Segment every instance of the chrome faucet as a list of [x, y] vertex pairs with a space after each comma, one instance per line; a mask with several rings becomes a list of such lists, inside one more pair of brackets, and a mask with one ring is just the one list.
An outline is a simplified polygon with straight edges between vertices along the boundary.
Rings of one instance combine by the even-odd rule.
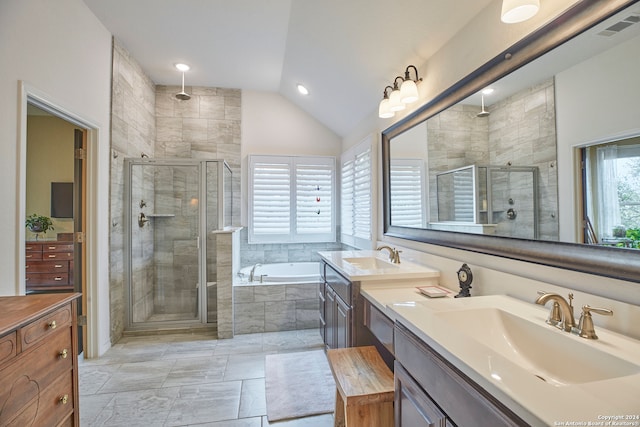
[[252, 268], [249, 275], [249, 282], [253, 282], [255, 278], [255, 271], [257, 267], [261, 266], [261, 264], [257, 263]]
[[[561, 295], [554, 293], [549, 293], [543, 292], [541, 296], [538, 297], [535, 303], [543, 306], [550, 300], [554, 301], [551, 314], [546, 322], [565, 330], [563, 331], [571, 332], [576, 325], [572, 305], [573, 294], [569, 294], [569, 303]], [[558, 318], [557, 313], [558, 308], [561, 315], [561, 319]]]
[[378, 251], [382, 251], [380, 250], [384, 249], [388, 250], [389, 254], [389, 261], [395, 264], [400, 264], [400, 253], [403, 251], [398, 251], [398, 250], [385, 245], [386, 246], [380, 246], [375, 249]]

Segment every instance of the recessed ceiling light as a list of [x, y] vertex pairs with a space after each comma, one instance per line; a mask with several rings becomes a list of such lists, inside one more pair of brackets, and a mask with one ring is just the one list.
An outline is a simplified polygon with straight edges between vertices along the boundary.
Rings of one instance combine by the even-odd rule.
[[308, 95], [309, 93], [308, 89], [303, 85], [298, 83], [297, 88], [300, 94], [304, 95]]
[[189, 70], [191, 68], [186, 64], [180, 63], [176, 63], [175, 66], [178, 70], [184, 72]]

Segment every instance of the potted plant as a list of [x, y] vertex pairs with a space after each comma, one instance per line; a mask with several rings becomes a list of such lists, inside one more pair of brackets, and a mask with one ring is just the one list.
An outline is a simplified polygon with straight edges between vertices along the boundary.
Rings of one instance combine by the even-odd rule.
[[34, 213], [26, 218], [25, 224], [28, 229], [36, 235], [36, 241], [38, 238], [39, 233], [45, 233], [49, 230], [54, 230], [53, 223], [49, 217], [39, 215]]
[[626, 237], [626, 233], [627, 231], [625, 227], [621, 225], [616, 225], [618, 226], [614, 226], [612, 231], [613, 237], [618, 238], [624, 238]]

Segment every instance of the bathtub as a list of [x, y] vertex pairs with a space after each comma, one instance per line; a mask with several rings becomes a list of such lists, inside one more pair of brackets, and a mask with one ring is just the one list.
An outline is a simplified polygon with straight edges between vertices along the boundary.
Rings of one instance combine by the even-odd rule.
[[[233, 284], [234, 328], [234, 334], [244, 334], [319, 328], [319, 302], [318, 291], [321, 280], [319, 262], [297, 262], [288, 263], [258, 264], [242, 268]], [[252, 270], [254, 279], [251, 283], [249, 279]]]
[[[250, 284], [269, 284], [274, 283], [289, 284], [316, 283], [320, 281], [319, 262], [296, 262], [294, 263], [285, 263], [257, 264], [242, 268], [238, 274], [240, 281], [237, 285]], [[250, 281], [251, 273], [253, 269], [253, 282]]]

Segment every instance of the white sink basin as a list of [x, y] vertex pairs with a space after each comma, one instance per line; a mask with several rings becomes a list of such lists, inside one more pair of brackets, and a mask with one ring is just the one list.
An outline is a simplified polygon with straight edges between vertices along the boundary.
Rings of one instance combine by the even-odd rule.
[[390, 262], [387, 262], [375, 257], [356, 257], [352, 258], [343, 258], [343, 260], [358, 269], [365, 270], [378, 270], [392, 268], [398, 268], [398, 266]]
[[544, 323], [539, 324], [497, 308], [471, 308], [462, 310], [440, 311], [434, 315], [443, 320], [455, 330], [480, 343], [506, 358], [541, 380], [557, 386], [586, 383], [632, 375], [640, 372], [640, 366], [631, 363], [599, 350], [592, 345], [579, 341], [583, 339], [555, 329]]

